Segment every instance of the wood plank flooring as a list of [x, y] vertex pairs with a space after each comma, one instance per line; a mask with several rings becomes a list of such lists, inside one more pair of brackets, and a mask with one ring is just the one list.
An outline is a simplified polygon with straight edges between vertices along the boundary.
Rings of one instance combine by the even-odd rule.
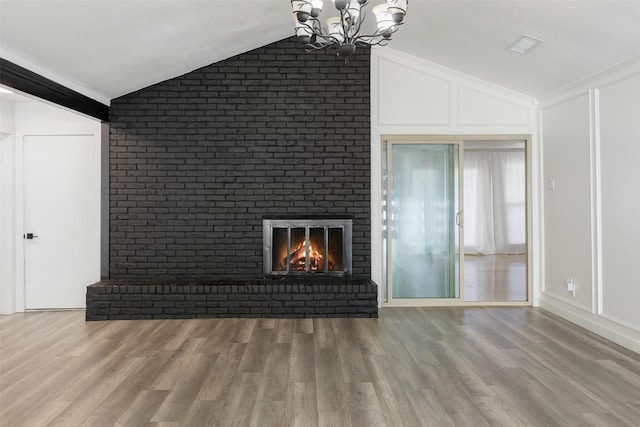
[[324, 427], [423, 426], [640, 426], [640, 356], [545, 312], [530, 308], [472, 308], [382, 308], [379, 319], [216, 319], [85, 322], [83, 311], [42, 312], [0, 316], [0, 426], [166, 426], [319, 426]]
[[526, 255], [469, 255], [465, 254], [464, 261], [464, 297], [466, 301], [527, 301]]

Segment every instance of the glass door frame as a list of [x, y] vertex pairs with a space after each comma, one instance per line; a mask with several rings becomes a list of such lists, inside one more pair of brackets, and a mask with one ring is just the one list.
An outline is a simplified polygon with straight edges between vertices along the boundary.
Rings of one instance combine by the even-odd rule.
[[[381, 307], [442, 306], [533, 306], [533, 284], [532, 280], [533, 272], [532, 260], [533, 256], [532, 227], [533, 222], [532, 203], [532, 136], [519, 134], [492, 135], [381, 135], [381, 184], [382, 214], [380, 223], [382, 239], [382, 272], [383, 282], [379, 286], [381, 293]], [[460, 254], [459, 259], [459, 298], [393, 298], [389, 253], [391, 246], [391, 233], [387, 200], [389, 188], [392, 184], [391, 171], [391, 150], [387, 148], [395, 144], [459, 144], [458, 186], [458, 209], [461, 214], [459, 233]], [[527, 301], [465, 301], [464, 296], [464, 182], [463, 178], [464, 158], [464, 141], [511, 141], [520, 140], [525, 142], [526, 244], [526, 264], [525, 273]]]

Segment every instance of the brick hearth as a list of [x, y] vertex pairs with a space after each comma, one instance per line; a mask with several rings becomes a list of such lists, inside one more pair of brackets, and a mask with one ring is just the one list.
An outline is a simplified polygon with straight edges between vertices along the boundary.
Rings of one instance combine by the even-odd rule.
[[320, 278], [296, 277], [284, 279], [232, 280], [103, 280], [87, 287], [86, 304], [86, 320], [93, 321], [97, 320], [237, 317], [299, 318], [306, 317], [378, 317], [377, 304], [377, 286], [370, 279], [342, 278]]

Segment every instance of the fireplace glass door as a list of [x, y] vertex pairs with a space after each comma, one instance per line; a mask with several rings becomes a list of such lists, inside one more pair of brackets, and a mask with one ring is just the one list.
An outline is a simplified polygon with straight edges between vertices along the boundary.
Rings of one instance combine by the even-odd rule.
[[459, 176], [460, 150], [457, 143], [393, 143], [387, 145], [387, 198], [386, 202], [388, 267], [388, 300], [448, 298], [460, 298], [460, 225], [461, 221], [460, 202], [460, 180]]
[[350, 274], [351, 268], [351, 220], [302, 220], [263, 220], [263, 229], [265, 246], [264, 250], [265, 274], [272, 275], [301, 274], [337, 274], [341, 275]]

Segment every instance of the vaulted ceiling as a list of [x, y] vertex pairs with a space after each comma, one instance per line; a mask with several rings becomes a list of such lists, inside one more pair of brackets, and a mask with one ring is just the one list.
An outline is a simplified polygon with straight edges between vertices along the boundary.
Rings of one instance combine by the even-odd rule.
[[[125, 0], [0, 0], [0, 57], [41, 74], [104, 103], [116, 97], [287, 37], [294, 33], [289, 0]], [[411, 0], [405, 23], [394, 36], [389, 47], [535, 97], [586, 77], [640, 54], [640, 0], [525, 1], [443, 0]], [[543, 43], [524, 56], [508, 49], [523, 34], [543, 39]], [[333, 8], [332, 2], [326, 0], [323, 14], [328, 17]], [[383, 0], [369, 0], [373, 5]]]

